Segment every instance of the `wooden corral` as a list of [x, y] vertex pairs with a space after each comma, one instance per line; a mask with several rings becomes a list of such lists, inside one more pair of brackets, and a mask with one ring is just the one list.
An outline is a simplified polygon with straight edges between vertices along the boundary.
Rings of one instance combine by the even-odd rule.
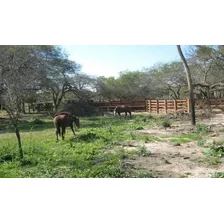
[[150, 113], [162, 114], [173, 113], [171, 112], [181, 111], [190, 112], [189, 101], [189, 99], [179, 99], [175, 100], [147, 100], [146, 107], [146, 111]]

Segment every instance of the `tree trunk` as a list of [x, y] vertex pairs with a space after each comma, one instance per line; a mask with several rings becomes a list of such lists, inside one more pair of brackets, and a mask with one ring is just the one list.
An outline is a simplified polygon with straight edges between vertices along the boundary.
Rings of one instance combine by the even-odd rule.
[[25, 108], [25, 103], [23, 101], [22, 106], [22, 112], [25, 114], [26, 113]]
[[189, 95], [190, 103], [191, 117], [191, 121], [192, 125], [196, 125], [195, 114], [195, 105], [193, 93], [193, 88], [191, 76], [190, 70], [186, 60], [182, 52], [180, 45], [177, 45], [178, 52], [183, 62], [186, 73], [187, 80], [188, 84]]
[[23, 152], [21, 143], [21, 139], [19, 130], [16, 124], [15, 126], [14, 124], [17, 139], [18, 143], [19, 151], [20, 159], [23, 159]]

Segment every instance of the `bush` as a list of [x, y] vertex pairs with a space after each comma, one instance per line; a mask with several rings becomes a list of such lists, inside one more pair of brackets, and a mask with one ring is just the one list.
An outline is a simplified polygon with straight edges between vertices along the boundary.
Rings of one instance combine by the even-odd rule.
[[34, 119], [34, 120], [30, 122], [33, 124], [44, 124], [45, 122], [39, 119]]
[[145, 145], [141, 145], [143, 146], [137, 146], [137, 155], [145, 157], [151, 156], [153, 154], [151, 152], [146, 149]]
[[206, 125], [201, 123], [202, 124], [197, 124], [196, 126], [197, 132], [199, 132], [206, 133], [211, 131], [209, 126]]
[[164, 128], [171, 127], [171, 122], [168, 120], [164, 120], [162, 123], [162, 125]]

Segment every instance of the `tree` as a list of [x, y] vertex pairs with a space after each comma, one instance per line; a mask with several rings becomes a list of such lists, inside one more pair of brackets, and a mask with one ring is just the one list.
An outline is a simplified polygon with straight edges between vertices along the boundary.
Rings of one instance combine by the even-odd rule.
[[97, 96], [100, 100], [103, 99], [112, 100], [116, 98], [115, 94], [116, 90], [116, 79], [113, 77], [107, 77], [109, 78], [103, 77], [101, 76], [96, 79], [95, 89], [96, 89]]
[[70, 83], [71, 90], [79, 100], [89, 100], [95, 97], [96, 95], [96, 78], [90, 76], [86, 74], [80, 73], [81, 74], [77, 74], [69, 79], [71, 80]]
[[177, 45], [178, 52], [180, 56], [184, 66], [186, 74], [188, 86], [189, 96], [190, 101], [191, 117], [191, 121], [192, 125], [195, 125], [196, 124], [195, 115], [195, 107], [193, 92], [193, 88], [191, 76], [190, 70], [187, 62], [185, 58], [181, 49], [180, 45]]
[[20, 117], [21, 110], [21, 106], [26, 95], [28, 90], [32, 88], [34, 83], [38, 80], [38, 75], [40, 71], [40, 62], [36, 53], [39, 49], [39, 47], [31, 46], [0, 46], [0, 83], [2, 96], [1, 97], [2, 102], [10, 118], [10, 120], [15, 129], [16, 136], [18, 141], [19, 153], [21, 160], [23, 157], [23, 153], [20, 134], [18, 126], [18, 122]]
[[51, 50], [52, 51], [46, 51], [44, 55], [44, 64], [43, 69], [42, 71], [44, 75], [42, 78], [40, 87], [41, 91], [45, 93], [48, 97], [50, 96], [53, 101], [55, 109], [55, 111], [57, 111], [64, 97], [67, 92], [76, 90], [74, 85], [72, 85], [73, 81], [72, 80], [72, 76], [75, 76], [80, 71], [81, 67], [82, 66], [77, 63], [69, 60], [67, 55], [61, 48], [57, 46], [53, 46]]
[[98, 94], [99, 95], [109, 100], [115, 100], [113, 99], [122, 100], [133, 100], [140, 99], [148, 97], [153, 93], [152, 88], [151, 79], [147, 72], [137, 71], [121, 71], [119, 77], [115, 79], [114, 77], [104, 78], [106, 77], [99, 77], [96, 82], [96, 90]]
[[183, 94], [181, 89], [185, 89], [186, 85], [185, 79], [186, 79], [185, 73], [181, 62], [172, 62], [170, 63], [158, 63], [156, 64], [152, 67], [147, 69], [150, 77], [151, 75], [151, 82], [153, 83], [152, 88], [153, 86], [153, 93], [157, 93], [157, 97], [168, 98], [172, 97], [174, 99], [180, 99]]
[[208, 99], [212, 97], [218, 97], [224, 95], [224, 62], [223, 51], [222, 46], [203, 45], [191, 46], [190, 62], [194, 71], [194, 77], [193, 75], [194, 82], [194, 86], [198, 93], [198, 97]]

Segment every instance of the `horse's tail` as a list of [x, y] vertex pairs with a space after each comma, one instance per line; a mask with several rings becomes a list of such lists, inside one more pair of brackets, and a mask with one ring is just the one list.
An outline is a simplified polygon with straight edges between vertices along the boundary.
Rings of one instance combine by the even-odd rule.
[[56, 116], [54, 119], [54, 124], [56, 128], [58, 134], [61, 136], [60, 125]]

